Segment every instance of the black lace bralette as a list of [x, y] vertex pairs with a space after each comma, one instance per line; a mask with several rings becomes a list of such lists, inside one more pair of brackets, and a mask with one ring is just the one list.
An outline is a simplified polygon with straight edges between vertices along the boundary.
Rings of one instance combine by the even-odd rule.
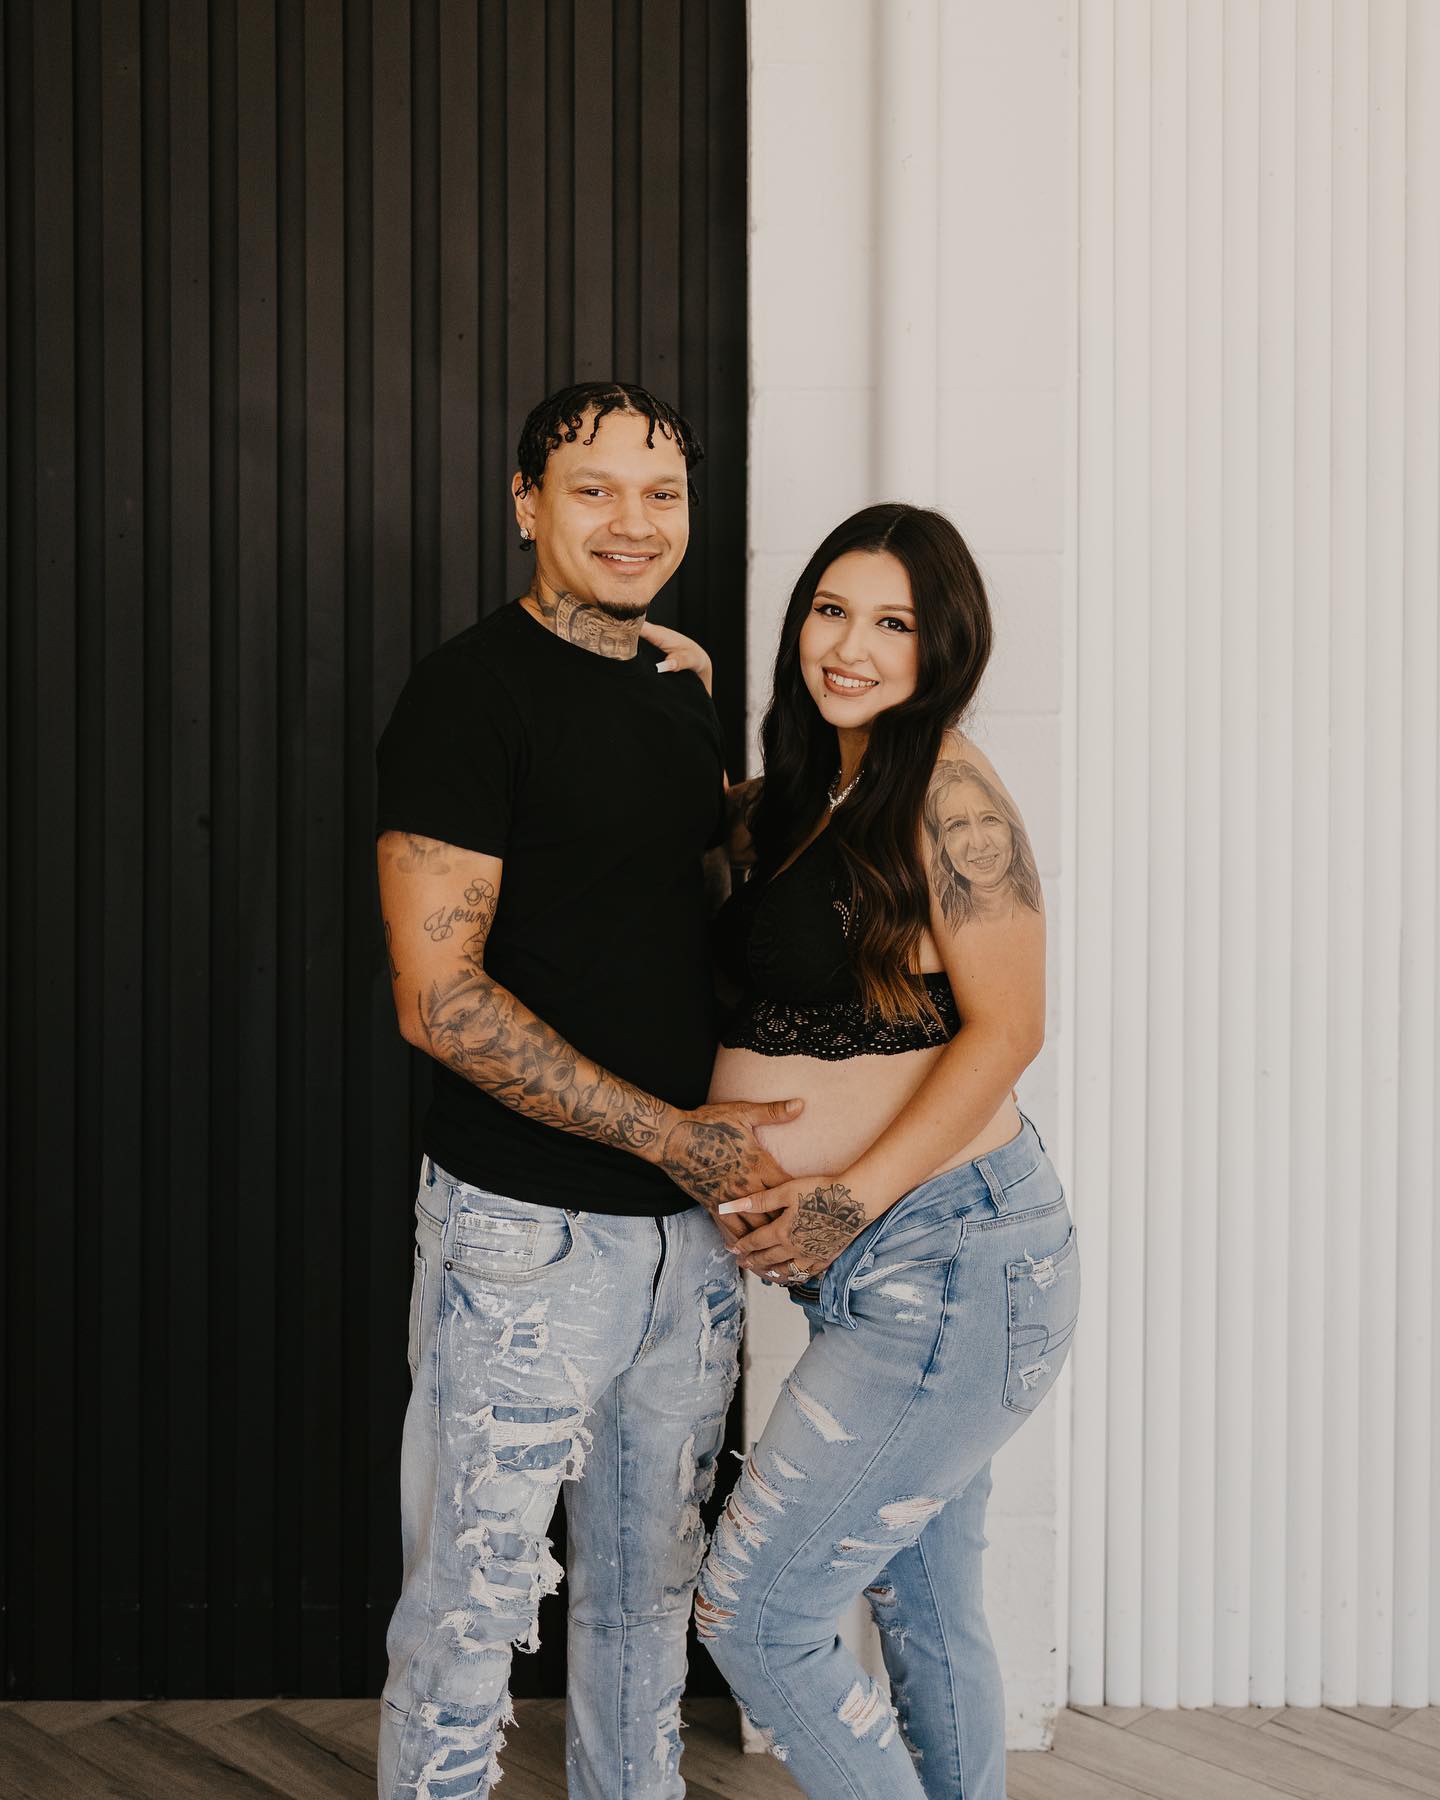
[[942, 972], [920, 977], [937, 1016], [889, 1021], [865, 1009], [850, 961], [846, 942], [850, 921], [849, 884], [841, 858], [825, 830], [786, 869], [766, 882], [753, 878], [734, 892], [717, 915], [712, 929], [718, 962], [743, 995], [720, 1031], [722, 1045], [770, 1055], [805, 1055], [832, 1061], [873, 1054], [889, 1055], [941, 1046], [956, 1034], [960, 1021], [949, 980]]

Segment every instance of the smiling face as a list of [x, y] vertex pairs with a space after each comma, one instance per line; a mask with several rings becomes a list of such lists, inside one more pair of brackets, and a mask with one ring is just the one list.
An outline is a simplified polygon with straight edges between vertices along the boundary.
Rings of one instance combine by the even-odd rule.
[[972, 780], [958, 780], [935, 796], [940, 844], [953, 870], [981, 891], [998, 890], [1008, 878], [1014, 854], [1014, 839], [1009, 823], [981, 784]]
[[516, 520], [535, 542], [539, 577], [552, 591], [598, 607], [619, 620], [641, 616], [682, 560], [690, 533], [686, 460], [673, 441], [657, 427], [652, 446], [647, 445], [648, 424], [642, 414], [611, 412], [594, 429], [594, 412], [587, 413], [575, 441], [562, 443], [550, 452], [542, 482], [521, 494], [518, 475], [514, 478]]
[[822, 717], [841, 730], [864, 729], [880, 712], [911, 697], [919, 677], [915, 610], [908, 577], [902, 564], [890, 552], [851, 551], [836, 559], [823, 573], [799, 637], [798, 649], [804, 683]]

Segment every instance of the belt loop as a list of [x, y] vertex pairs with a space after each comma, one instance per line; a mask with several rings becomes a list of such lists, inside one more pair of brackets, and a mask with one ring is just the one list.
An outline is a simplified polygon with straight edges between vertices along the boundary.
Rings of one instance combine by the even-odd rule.
[[1007, 1208], [1006, 1193], [987, 1158], [980, 1158], [975, 1165], [985, 1182], [997, 1215], [1006, 1213]]
[[421, 1176], [421, 1184], [432, 1188], [435, 1184], [434, 1173], [434, 1165], [427, 1152], [422, 1155]]

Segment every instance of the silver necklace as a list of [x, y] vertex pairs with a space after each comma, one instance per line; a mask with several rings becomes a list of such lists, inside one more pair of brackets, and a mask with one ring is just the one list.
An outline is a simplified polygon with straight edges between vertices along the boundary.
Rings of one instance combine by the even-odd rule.
[[[828, 806], [831, 813], [848, 797], [860, 779], [862, 770], [857, 770], [856, 774], [846, 786], [837, 792], [833, 782], [827, 792]], [[837, 773], [836, 782], [840, 778]]]

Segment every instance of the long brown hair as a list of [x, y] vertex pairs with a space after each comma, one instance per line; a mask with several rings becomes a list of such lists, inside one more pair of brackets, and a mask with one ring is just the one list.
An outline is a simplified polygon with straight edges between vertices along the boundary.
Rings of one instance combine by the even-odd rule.
[[820, 581], [832, 562], [852, 551], [889, 552], [906, 571], [916, 614], [918, 665], [915, 693], [872, 720], [860, 782], [828, 826], [849, 874], [852, 893], [849, 949], [865, 1006], [887, 1019], [923, 1017], [934, 1010], [914, 971], [919, 940], [929, 916], [928, 885], [917, 842], [924, 798], [946, 728], [959, 722], [972, 701], [991, 653], [993, 625], [981, 575], [959, 531], [938, 511], [891, 501], [866, 508], [838, 524], [816, 549], [795, 585], [783, 620], [772, 694], [761, 728], [764, 781], [751, 826], [757, 857], [756, 880], [771, 876], [819, 822], [837, 767], [837, 734], [819, 713], [803, 679], [798, 642]]

